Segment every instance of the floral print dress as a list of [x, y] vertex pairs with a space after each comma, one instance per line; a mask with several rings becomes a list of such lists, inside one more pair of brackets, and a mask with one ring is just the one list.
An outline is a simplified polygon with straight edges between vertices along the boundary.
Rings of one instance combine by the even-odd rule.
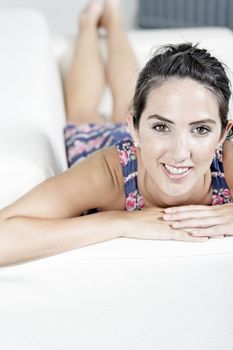
[[126, 140], [131, 139], [128, 127], [126, 123], [119, 123], [109, 122], [102, 124], [97, 124], [93, 123], [77, 125], [76, 123], [68, 122], [64, 129], [64, 133], [66, 152], [68, 167], [71, 167], [89, 156], [89, 155], [107, 147], [115, 146], [120, 140]]

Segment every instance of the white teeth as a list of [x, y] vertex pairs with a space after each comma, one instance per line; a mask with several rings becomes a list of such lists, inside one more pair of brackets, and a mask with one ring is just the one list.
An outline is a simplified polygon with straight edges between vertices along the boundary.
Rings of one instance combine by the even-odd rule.
[[189, 169], [188, 167], [182, 168], [177, 168], [164, 164], [167, 170], [172, 174], [182, 174], [188, 171]]

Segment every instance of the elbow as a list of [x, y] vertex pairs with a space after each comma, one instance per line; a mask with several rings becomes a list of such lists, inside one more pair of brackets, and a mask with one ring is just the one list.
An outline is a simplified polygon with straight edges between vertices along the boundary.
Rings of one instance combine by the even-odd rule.
[[7, 267], [17, 264], [17, 256], [14, 254], [15, 244], [13, 237], [13, 236], [9, 230], [9, 225], [8, 218], [5, 219], [1, 219], [0, 222], [0, 268]]
[[6, 221], [1, 219], [0, 224], [0, 268], [4, 267], [9, 266], [10, 261], [9, 260], [9, 249], [8, 249], [6, 241], [7, 241], [6, 238], [7, 233], [6, 232]]

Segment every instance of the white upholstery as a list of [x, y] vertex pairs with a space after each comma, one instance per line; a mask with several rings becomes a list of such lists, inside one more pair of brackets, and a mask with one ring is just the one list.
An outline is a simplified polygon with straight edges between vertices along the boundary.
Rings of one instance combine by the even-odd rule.
[[[19, 10], [1, 9], [0, 14], [0, 41], [1, 45], [0, 68], [1, 85], [0, 90], [0, 111], [1, 119], [0, 142], [0, 155], [2, 171], [0, 177], [0, 208], [14, 200], [47, 177], [66, 169], [66, 161], [64, 149], [63, 134], [62, 128], [65, 122], [64, 105], [60, 78], [57, 66], [52, 58], [51, 38], [48, 34], [49, 30], [42, 15], [32, 10], [23, 9]], [[20, 166], [21, 160], [28, 163], [27, 167]], [[30, 175], [28, 166], [33, 169]], [[32, 142], [26, 142], [29, 137]], [[13, 160], [17, 154], [17, 161]]]
[[[168, 241], [148, 241], [129, 239], [119, 239], [91, 246], [45, 259], [0, 270], [0, 348], [6, 350], [65, 350], [110, 350], [155, 350], [208, 350], [233, 350], [233, 238], [211, 239], [206, 243], [189, 243]], [[61, 86], [55, 62], [50, 53], [51, 46], [61, 71], [65, 72], [72, 49], [72, 38], [56, 38], [50, 43], [47, 27], [42, 16], [32, 10], [0, 10], [0, 35], [3, 52], [0, 56], [0, 75], [4, 83], [0, 88], [2, 124], [0, 139], [0, 161], [4, 172], [0, 176], [1, 192], [4, 188], [11, 189], [15, 177], [15, 188], [9, 196], [11, 200], [41, 180], [66, 168], [62, 130], [65, 120]], [[130, 32], [130, 38], [141, 63], [145, 58], [151, 45], [176, 41], [203, 39], [203, 45], [211, 48], [232, 68], [233, 41], [231, 30], [214, 28], [199, 30], [160, 30]], [[102, 105], [103, 111], [107, 111], [110, 105], [108, 94]], [[8, 200], [5, 190], [3, 203]]]
[[35, 186], [47, 178], [55, 175], [57, 168], [54, 151], [46, 135], [36, 128], [31, 126], [30, 128], [24, 123], [17, 125], [13, 123], [7, 123], [0, 131], [0, 156], [1, 172], [0, 179], [1, 207], [6, 206]]

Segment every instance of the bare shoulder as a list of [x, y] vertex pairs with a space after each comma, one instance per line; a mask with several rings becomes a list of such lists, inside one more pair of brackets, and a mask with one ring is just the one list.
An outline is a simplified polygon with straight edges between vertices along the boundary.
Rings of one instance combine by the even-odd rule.
[[[83, 208], [84, 210], [92, 208], [97, 208], [102, 211], [118, 209], [124, 209], [124, 193], [122, 171], [117, 151], [115, 147], [111, 147], [99, 151], [89, 157], [69, 170], [69, 182], [70, 190], [74, 195], [79, 196], [88, 208]], [[82, 189], [79, 189], [79, 184], [81, 185]]]
[[[124, 192], [124, 185], [123, 181], [122, 168], [117, 151], [116, 147], [110, 147], [105, 149], [98, 152], [91, 157], [87, 158], [87, 162], [82, 164], [83, 168], [84, 174], [89, 174], [90, 181], [93, 182], [94, 187], [96, 192], [99, 196], [97, 206], [101, 210], [114, 210], [112, 209], [124, 210], [125, 197]], [[80, 169], [76, 172], [80, 173]], [[74, 168], [74, 173], [77, 171]]]
[[85, 211], [93, 208], [97, 208], [101, 211], [112, 210], [124, 210], [124, 206], [125, 198], [122, 171], [116, 148], [112, 147], [97, 152], [61, 174], [48, 179], [43, 182], [34, 188], [14, 203], [0, 211], [0, 218], [6, 218], [14, 216], [22, 216], [38, 218], [69, 218], [78, 216]]
[[228, 140], [224, 142], [223, 149], [223, 162], [225, 178], [230, 190], [232, 195], [233, 195], [233, 140]]

